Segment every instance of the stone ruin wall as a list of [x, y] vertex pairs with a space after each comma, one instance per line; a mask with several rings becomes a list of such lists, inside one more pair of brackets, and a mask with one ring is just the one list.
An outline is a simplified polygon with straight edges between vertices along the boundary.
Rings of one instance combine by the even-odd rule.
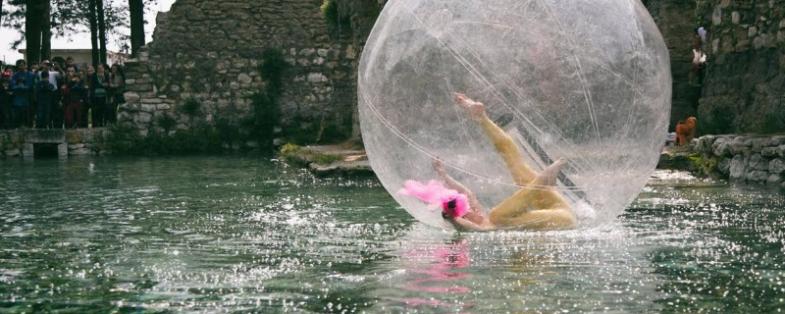
[[766, 133], [785, 132], [785, 0], [698, 0], [698, 17], [704, 21], [709, 31], [708, 48], [709, 62], [703, 87], [703, 92], [698, 109], [699, 129], [704, 133], [739, 133], [743, 132]]
[[[129, 103], [121, 108], [121, 119], [131, 122], [143, 132], [154, 128], [158, 116], [171, 115], [177, 118], [179, 128], [188, 128], [188, 119], [176, 110], [185, 99], [194, 98], [202, 102], [206, 120], [210, 121], [219, 116], [243, 116], [251, 106], [248, 96], [264, 87], [257, 67], [266, 48], [281, 48], [291, 66], [284, 79], [284, 96], [281, 102], [281, 126], [287, 130], [310, 132], [313, 139], [317, 140], [319, 126], [331, 125], [345, 132], [358, 131], [351, 124], [356, 107], [356, 69], [362, 46], [379, 10], [384, 4], [384, 0], [336, 0], [342, 19], [348, 19], [350, 29], [341, 37], [330, 36], [330, 29], [320, 11], [321, 0], [256, 1], [240, 0], [213, 1], [205, 0], [178, 0], [168, 14], [162, 14], [149, 50], [140, 59], [129, 63]], [[766, 132], [785, 131], [785, 4], [785, 0], [736, 1], [732, 0], [644, 0], [661, 29], [671, 52], [674, 77], [673, 123], [690, 115], [698, 116], [701, 133]], [[695, 88], [686, 83], [691, 59], [692, 30], [699, 25], [705, 25], [709, 31], [708, 48], [709, 64], [703, 86]]]
[[693, 143], [694, 150], [703, 155], [703, 159], [710, 162], [712, 174], [740, 183], [766, 184], [772, 186], [777, 186], [785, 189], [785, 136], [780, 135], [770, 136], [708, 135], [697, 139]]
[[672, 110], [670, 127], [672, 132], [678, 121], [697, 114], [697, 105], [701, 92], [700, 87], [691, 86], [688, 82], [691, 67], [693, 30], [695, 26], [695, 15], [696, 5], [695, 1], [677, 0], [650, 0], [644, 2], [649, 10], [663, 35], [671, 56], [671, 70], [673, 78], [673, 87]]
[[[749, 1], [733, 0], [650, 0], [644, 1], [661, 30], [671, 53], [674, 82], [673, 109], [671, 130], [677, 122], [691, 116], [697, 116], [701, 133], [728, 133], [751, 132], [768, 133], [785, 131], [785, 100], [782, 96], [785, 92], [785, 0], [753, 0]], [[709, 58], [703, 86], [693, 86], [687, 82], [691, 67], [693, 31], [699, 26], [705, 26], [710, 33], [704, 48]]]
[[201, 105], [201, 119], [213, 124], [217, 119], [237, 120], [251, 113], [251, 96], [265, 86], [259, 71], [263, 52], [271, 48], [281, 50], [289, 66], [283, 76], [283, 94], [279, 103], [281, 115], [280, 127], [287, 133], [300, 133], [315, 141], [326, 128], [342, 134], [351, 134], [353, 110], [356, 106], [356, 62], [359, 53], [348, 36], [331, 35], [320, 9], [322, 0], [289, 0], [267, 1], [229, 0], [177, 0], [168, 13], [159, 14], [153, 41], [137, 59], [128, 62], [126, 104], [120, 107], [119, 119], [136, 127], [143, 135], [152, 130], [162, 131], [156, 122], [165, 114], [176, 119], [178, 129], [190, 128], [190, 117], [178, 110], [188, 99], [196, 99]]

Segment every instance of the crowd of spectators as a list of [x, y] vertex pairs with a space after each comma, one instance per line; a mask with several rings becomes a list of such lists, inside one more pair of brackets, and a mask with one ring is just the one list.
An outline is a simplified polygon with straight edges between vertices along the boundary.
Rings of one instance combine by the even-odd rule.
[[125, 86], [125, 80], [122, 67], [117, 64], [110, 67], [106, 65], [91, 66], [77, 65], [72, 58], [56, 58], [51, 62], [46, 60], [36, 65], [29, 65], [23, 60], [16, 61], [16, 67], [3, 67], [0, 76], [0, 129], [29, 128], [49, 129], [102, 127], [115, 122], [117, 106], [124, 102], [123, 97]]

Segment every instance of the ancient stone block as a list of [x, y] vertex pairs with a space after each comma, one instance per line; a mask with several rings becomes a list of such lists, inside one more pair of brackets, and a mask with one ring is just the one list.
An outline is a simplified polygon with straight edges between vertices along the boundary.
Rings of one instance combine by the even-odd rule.
[[763, 170], [768, 171], [769, 165], [769, 161], [765, 159], [758, 153], [756, 153], [751, 156], [748, 162], [748, 167], [747, 165], [748, 170]]
[[730, 171], [731, 159], [729, 158], [722, 158], [718, 163], [717, 167], [717, 171], [721, 174], [727, 176], [729, 175]]
[[163, 102], [163, 100], [159, 98], [143, 98], [142, 100], [141, 98], [141, 103], [146, 104], [159, 104]]
[[747, 173], [745, 177], [746, 180], [752, 182], [763, 182], [767, 180], [769, 176], [769, 174], [765, 171], [758, 170], [754, 170]]
[[26, 143], [22, 145], [22, 156], [25, 157], [34, 157], [34, 144], [30, 143]]
[[149, 113], [156, 111], [157, 106], [154, 104], [141, 104], [141, 106], [140, 108], [142, 112]]
[[774, 159], [770, 161], [768, 167], [768, 171], [773, 174], [783, 174], [785, 171], [785, 161], [781, 159], [777, 158], [779, 159]]
[[730, 163], [729, 173], [730, 179], [740, 179], [744, 177], [746, 173], [746, 161], [744, 155], [735, 155]]
[[783, 182], [783, 180], [782, 176], [775, 174], [770, 174], [766, 181], [767, 185], [778, 185]]
[[138, 102], [141, 98], [139, 94], [135, 92], [127, 92], [123, 94], [123, 95], [126, 101], [126, 103], [133, 103]]
[[715, 141], [712, 145], [712, 152], [714, 156], [722, 157], [727, 156], [729, 156], [731, 152], [730, 145], [731, 147], [731, 140], [727, 138], [723, 137], [716, 139]]
[[92, 152], [87, 148], [81, 147], [83, 148], [69, 149], [69, 155], [76, 156], [81, 156], [88, 155]]
[[764, 157], [769, 158], [777, 157], [778, 156], [778, 152], [777, 147], [766, 147], [762, 149], [760, 154]]
[[249, 75], [245, 73], [242, 73], [238, 75], [238, 81], [243, 84], [249, 84], [253, 82], [253, 78]]
[[148, 124], [150, 123], [152, 119], [152, 115], [150, 113], [146, 112], [142, 112], [138, 114], [137, 114], [135, 118], [135, 122], [142, 124]]
[[730, 145], [731, 153], [735, 155], [743, 154], [744, 153], [748, 151], [751, 145], [750, 144], [752, 143], [747, 142], [747, 139], [743, 137], [737, 137], [732, 141]]
[[328, 79], [324, 74], [320, 73], [312, 73], [308, 74], [308, 81], [312, 83], [319, 83], [326, 82], [329, 80]]

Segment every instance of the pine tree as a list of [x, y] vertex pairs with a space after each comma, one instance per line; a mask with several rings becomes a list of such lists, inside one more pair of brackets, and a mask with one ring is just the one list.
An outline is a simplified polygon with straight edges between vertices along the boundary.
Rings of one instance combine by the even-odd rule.
[[136, 56], [138, 53], [140, 48], [145, 45], [144, 16], [144, 0], [129, 0], [130, 21], [131, 35], [131, 50], [133, 55]]
[[104, 0], [96, 0], [96, 7], [97, 21], [98, 31], [99, 53], [99, 60], [100, 64], [107, 64], [107, 50], [106, 46], [107, 42], [106, 31], [106, 12], [104, 9]]

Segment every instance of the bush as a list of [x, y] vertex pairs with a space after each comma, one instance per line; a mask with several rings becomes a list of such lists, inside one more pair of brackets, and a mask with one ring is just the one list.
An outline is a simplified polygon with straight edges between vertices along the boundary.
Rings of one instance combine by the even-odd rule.
[[320, 8], [323, 16], [328, 23], [335, 22], [333, 21], [338, 21], [339, 16], [338, 12], [338, 8], [336, 0], [324, 0]]
[[[166, 155], [201, 154], [223, 153], [224, 149], [220, 134], [216, 128], [205, 123], [201, 123], [187, 130], [178, 130], [169, 136], [169, 131], [162, 132], [150, 131], [146, 136], [142, 136], [137, 129], [130, 126], [118, 124], [110, 127], [104, 139], [103, 145], [115, 154], [122, 155], [141, 155], [145, 156]], [[158, 122], [167, 120], [162, 118]]]
[[172, 117], [168, 115], [163, 115], [158, 117], [156, 122], [159, 127], [164, 130], [164, 133], [167, 134], [174, 129], [177, 123], [177, 121]]
[[706, 176], [710, 176], [717, 173], [718, 161], [716, 158], [706, 157], [699, 154], [692, 154], [688, 157], [691, 164], [691, 168], [696, 171], [702, 175]]
[[280, 49], [268, 49], [263, 52], [263, 61], [259, 69], [262, 78], [266, 84], [266, 88], [256, 93], [251, 97], [252, 107], [252, 113], [250, 117], [244, 121], [243, 125], [249, 130], [250, 139], [259, 142], [261, 150], [271, 151], [273, 147], [274, 131], [280, 117], [279, 99], [282, 93], [283, 76], [288, 66]]
[[192, 119], [198, 116], [201, 112], [201, 103], [197, 99], [193, 98], [188, 98], [179, 108], [178, 106], [178, 111], [186, 115]]
[[323, 2], [320, 8], [321, 8], [322, 15], [327, 23], [329, 32], [334, 35], [340, 35], [343, 30], [351, 30], [351, 21], [348, 15], [342, 15], [339, 9], [338, 0], [323, 0]]

